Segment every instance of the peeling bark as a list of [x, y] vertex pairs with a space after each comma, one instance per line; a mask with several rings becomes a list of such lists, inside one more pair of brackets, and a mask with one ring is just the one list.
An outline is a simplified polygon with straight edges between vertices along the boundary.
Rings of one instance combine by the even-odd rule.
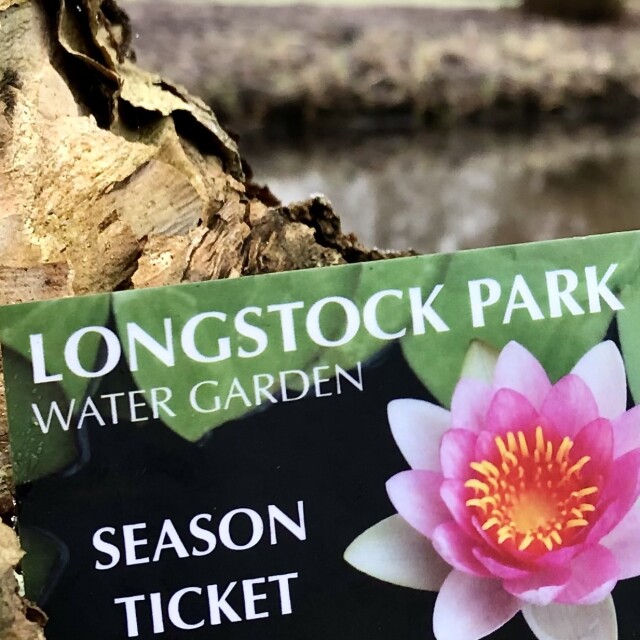
[[0, 522], [0, 637], [4, 640], [44, 640], [42, 625], [46, 620], [45, 616], [38, 610], [22, 600], [18, 594], [18, 587], [14, 569], [23, 556], [16, 534], [7, 526]]
[[[329, 203], [320, 198], [284, 208], [265, 188], [259, 188], [246, 177], [237, 147], [202, 101], [189, 95], [185, 90], [137, 67], [130, 46], [129, 19], [112, 0], [0, 0], [0, 303], [7, 304], [62, 296], [104, 292], [125, 288], [155, 286], [383, 258], [387, 254], [363, 248], [354, 237], [343, 234]], [[28, 640], [43, 637], [38, 624], [27, 619], [28, 610], [17, 595], [12, 568], [18, 563], [21, 554], [13, 532], [0, 526], [0, 638]], [[4, 394], [0, 386], [0, 511], [5, 518], [12, 512]]]

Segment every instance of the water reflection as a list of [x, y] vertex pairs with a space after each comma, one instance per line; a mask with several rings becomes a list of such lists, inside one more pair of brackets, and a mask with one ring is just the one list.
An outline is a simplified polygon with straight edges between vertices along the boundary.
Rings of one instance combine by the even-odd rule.
[[423, 253], [632, 229], [638, 226], [640, 199], [640, 128], [616, 132], [591, 129], [572, 133], [548, 130], [531, 135], [504, 135], [475, 131], [441, 134], [368, 136], [358, 139], [320, 140], [292, 145], [245, 141], [241, 148], [256, 172], [256, 180], [266, 182], [284, 202], [299, 200], [319, 191], [328, 196], [343, 219], [344, 229], [356, 232], [365, 244], [394, 249], [413, 248]]

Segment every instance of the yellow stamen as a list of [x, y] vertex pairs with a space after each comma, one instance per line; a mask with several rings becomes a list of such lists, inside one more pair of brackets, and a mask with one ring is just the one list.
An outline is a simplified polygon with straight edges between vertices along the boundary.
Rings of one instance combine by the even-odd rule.
[[538, 425], [528, 437], [523, 430], [494, 436], [495, 451], [488, 458], [470, 463], [470, 469], [475, 474], [464, 482], [464, 487], [475, 492], [466, 502], [467, 507], [476, 511], [481, 527], [498, 543], [535, 556], [572, 543], [579, 529], [589, 525], [590, 514], [598, 509], [587, 498], [600, 490], [597, 486], [585, 486], [581, 484], [582, 471], [591, 460], [591, 456], [583, 456], [577, 461], [570, 456], [574, 443], [568, 436], [562, 439], [546, 438], [543, 427]]
[[497, 517], [493, 517], [488, 520], [482, 525], [482, 529], [486, 531], [495, 526], [500, 524], [500, 522]]
[[569, 437], [565, 437], [561, 443], [558, 449], [556, 456], [556, 460], [559, 464], [564, 460], [569, 452], [573, 446], [573, 443]]
[[574, 474], [576, 474], [591, 460], [591, 456], [583, 456], [580, 460], [571, 467], [569, 469], [567, 473], [568, 477], [570, 477]]
[[512, 535], [511, 531], [507, 531], [498, 535], [498, 544], [502, 544], [507, 540], [511, 539]]
[[472, 462], [470, 466], [474, 470], [478, 472], [487, 477], [494, 476], [495, 478], [499, 478], [501, 474], [496, 466], [490, 462], [485, 460], [482, 463]]
[[597, 492], [599, 488], [591, 486], [593, 487], [589, 487], [576, 491], [572, 492], [571, 496], [578, 498], [587, 497], [585, 496], [591, 495]]
[[586, 526], [588, 525], [588, 521], [582, 518], [578, 519], [574, 519], [570, 520], [566, 523], [566, 527], [569, 528], [573, 528]]
[[557, 530], [553, 530], [549, 535], [549, 537], [559, 545], [562, 544], [562, 539]]
[[529, 452], [527, 443], [524, 435], [522, 431], [519, 431], [517, 435], [520, 448], [521, 451], [524, 457], [527, 458], [529, 457]]
[[470, 499], [465, 502], [466, 506], [471, 507], [477, 507], [481, 509], [486, 513], [487, 511], [487, 507], [482, 499], [478, 499], [477, 498], [473, 499]]
[[553, 446], [551, 442], [547, 441], [546, 445], [546, 449], [545, 458], [546, 462], [551, 462], [553, 455]]
[[521, 551], [525, 551], [531, 544], [536, 539], [529, 533], [527, 533], [517, 548]]
[[540, 536], [538, 539], [542, 542], [548, 551], [551, 551], [553, 548], [553, 544], [549, 537], [545, 536]]
[[464, 485], [467, 488], [475, 489], [475, 490], [483, 492], [486, 496], [490, 491], [489, 486], [485, 483], [477, 479], [471, 479], [466, 481]]

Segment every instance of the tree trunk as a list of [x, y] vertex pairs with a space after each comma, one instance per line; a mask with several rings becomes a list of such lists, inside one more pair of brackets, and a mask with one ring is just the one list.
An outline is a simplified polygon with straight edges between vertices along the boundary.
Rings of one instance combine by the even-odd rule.
[[[130, 45], [129, 19], [112, 0], [0, 0], [0, 304], [128, 288], [164, 285], [344, 263], [386, 257], [381, 252], [365, 250], [352, 236], [344, 235], [329, 203], [321, 198], [283, 207], [267, 189], [253, 185], [236, 145], [218, 123], [213, 113], [199, 100], [161, 78], [136, 67]], [[19, 601], [12, 569], [21, 555], [12, 531], [3, 524], [0, 528], [0, 636], [5, 640], [43, 638], [36, 610]], [[0, 384], [0, 516], [10, 517], [12, 508], [4, 394]]]
[[624, 8], [624, 0], [523, 0], [523, 7], [529, 12], [569, 19], [573, 19], [591, 21], [608, 20], [620, 17]]

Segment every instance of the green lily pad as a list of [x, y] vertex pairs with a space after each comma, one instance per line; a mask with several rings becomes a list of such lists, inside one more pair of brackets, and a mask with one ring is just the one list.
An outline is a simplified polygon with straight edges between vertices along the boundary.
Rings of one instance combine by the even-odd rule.
[[[174, 431], [190, 441], [196, 441], [213, 428], [243, 415], [257, 406], [271, 402], [265, 393], [256, 392], [256, 385], [263, 385], [274, 396], [285, 387], [292, 392], [290, 398], [303, 393], [316, 372], [316, 378], [329, 379], [336, 375], [336, 367], [346, 371], [356, 368], [406, 330], [411, 321], [408, 288], [420, 286], [426, 280], [437, 280], [449, 258], [428, 262], [410, 259], [387, 263], [384, 270], [373, 270], [372, 265], [364, 264], [327, 270], [278, 274], [270, 279], [246, 278], [219, 283], [217, 296], [213, 299], [198, 284], [157, 290], [124, 292], [114, 297], [114, 312], [117, 328], [139, 389], [171, 388], [170, 406], [175, 416], [165, 412], [159, 417]], [[134, 355], [126, 338], [129, 323], [137, 323], [159, 343], [166, 347], [172, 342], [175, 359], [162, 364], [147, 349], [137, 348]], [[185, 355], [181, 339], [182, 328], [196, 315], [211, 312], [218, 314], [205, 319], [195, 335], [196, 349], [210, 358], [211, 362], [195, 361]], [[331, 297], [315, 319], [321, 327], [321, 339], [314, 342], [308, 335], [314, 324], [310, 310], [316, 302]], [[273, 310], [273, 305], [298, 305], [291, 309], [293, 332], [283, 333], [282, 314]], [[368, 329], [362, 315], [362, 307], [369, 298], [381, 291], [387, 292], [372, 302], [370, 312], [376, 319], [375, 330]], [[248, 308], [244, 319], [260, 329], [252, 331], [253, 337], [238, 335], [237, 315]], [[197, 393], [198, 403], [209, 412], [199, 412], [191, 405], [190, 395], [196, 385], [201, 385]], [[347, 320], [350, 314], [354, 316], [350, 333]]]
[[[614, 294], [621, 296], [640, 271], [640, 246], [635, 236], [622, 234], [609, 237], [608, 252], [602, 255], [597, 252], [595, 238], [569, 241], [556, 245], [554, 256], [562, 255], [562, 262], [542, 254], [536, 245], [524, 245], [460, 253], [452, 256], [445, 282], [447, 304], [445, 317], [450, 326], [449, 332], [425, 336], [408, 335], [402, 342], [404, 354], [411, 367], [425, 385], [444, 406], [449, 406], [453, 390], [461, 374], [466, 353], [473, 340], [479, 340], [499, 350], [512, 340], [520, 342], [539, 359], [553, 380], [567, 373], [585, 352], [603, 339], [616, 312], [603, 302], [599, 313], [590, 313], [584, 268], [590, 266], [597, 267], [598, 278], [602, 278], [612, 262], [619, 265], [607, 283]], [[572, 296], [586, 313], [574, 316], [565, 308], [561, 317], [551, 318], [545, 272], [561, 269], [561, 263], [577, 272], [579, 283]], [[469, 279], [494, 279], [501, 289], [501, 301], [485, 309], [484, 326], [474, 328], [469, 299]], [[533, 320], [527, 308], [516, 309], [505, 325], [505, 311], [515, 276], [523, 277], [544, 318]]]
[[21, 527], [19, 532], [21, 543], [26, 553], [21, 563], [23, 575], [27, 576], [25, 583], [25, 595], [34, 602], [41, 601], [50, 582], [61, 569], [67, 552], [63, 545], [50, 535], [39, 529], [32, 527]]
[[[36, 404], [43, 415], [44, 421], [48, 419], [49, 408], [55, 403], [63, 413], [69, 410], [66, 396], [61, 386], [55, 382], [44, 385], [6, 385], [6, 392], [9, 416], [21, 416], [22, 422], [18, 424], [14, 421], [10, 432], [14, 480], [17, 485], [37, 480], [65, 468], [77, 458], [78, 452], [73, 434], [58, 427], [51, 428], [46, 435], [39, 425], [32, 406]], [[31, 373], [30, 362], [21, 355], [6, 347], [3, 351], [3, 364], [7, 375], [15, 377], [19, 380], [29, 380]]]
[[[86, 327], [95, 326], [102, 327], [107, 323], [110, 307], [110, 295], [98, 295], [97, 296], [70, 298], [64, 300], [64, 306], [57, 300], [45, 301], [23, 305], [15, 305], [3, 307], [0, 312], [0, 340], [2, 344], [28, 359], [32, 357], [30, 335], [42, 335], [42, 339], [47, 375], [62, 375], [63, 379], [54, 384], [59, 384], [68, 397], [82, 399], [92, 380], [69, 374], [64, 361], [64, 347], [68, 338], [75, 332]], [[80, 363], [87, 369], [92, 370], [98, 359], [101, 342], [97, 335], [88, 335], [79, 342], [78, 355]], [[64, 309], [64, 316], [60, 315]]]

